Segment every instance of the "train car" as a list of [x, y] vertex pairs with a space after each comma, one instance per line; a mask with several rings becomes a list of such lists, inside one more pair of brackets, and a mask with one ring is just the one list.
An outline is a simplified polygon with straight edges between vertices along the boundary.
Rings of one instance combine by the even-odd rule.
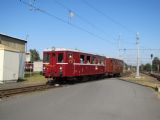
[[112, 58], [106, 58], [105, 61], [106, 66], [105, 71], [106, 69], [106, 74], [108, 74], [108, 76], [120, 76], [123, 71], [123, 61], [118, 59]]
[[61, 48], [53, 48], [51, 49], [47, 49], [43, 51], [43, 74], [46, 78], [50, 78], [56, 80], [62, 80], [70, 78], [78, 78], [78, 79], [85, 76], [100, 76], [105, 75], [105, 56], [101, 56], [96, 54], [88, 53], [77, 50], [73, 50]]
[[33, 62], [25, 62], [25, 72], [33, 72], [33, 66], [34, 68]]

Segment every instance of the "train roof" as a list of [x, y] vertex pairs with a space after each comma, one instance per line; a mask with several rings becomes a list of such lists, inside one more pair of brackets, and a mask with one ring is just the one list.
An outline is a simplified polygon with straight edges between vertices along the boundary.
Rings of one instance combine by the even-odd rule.
[[43, 50], [44, 52], [57, 51], [66, 51], [79, 52], [86, 54], [90, 54], [100, 56], [105, 57], [105, 55], [101, 55], [96, 53], [87, 52], [76, 49], [72, 49], [62, 48], [48, 48]]
[[109, 59], [121, 61], [124, 61], [122, 59], [116, 58], [107, 58]]

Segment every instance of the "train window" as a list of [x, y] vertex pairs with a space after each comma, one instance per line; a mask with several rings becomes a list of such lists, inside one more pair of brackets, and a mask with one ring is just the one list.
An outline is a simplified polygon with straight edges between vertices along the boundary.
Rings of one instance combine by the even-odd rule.
[[103, 60], [102, 58], [98, 60], [98, 64], [104, 65], [104, 58]]
[[99, 58], [98, 60], [98, 64], [102, 63], [101, 62]]
[[95, 58], [96, 57], [92, 56], [91, 64], [95, 64]]
[[84, 63], [84, 55], [80, 55], [80, 63]]
[[87, 56], [87, 63], [90, 63], [90, 56]]
[[98, 64], [98, 60], [96, 56], [94, 59], [94, 64]]
[[48, 54], [50, 53], [44, 53], [43, 60], [43, 62], [49, 62], [50, 55]]
[[104, 60], [102, 58], [101, 63], [103, 66], [104, 64]]
[[59, 53], [58, 56], [58, 63], [62, 63], [63, 61], [63, 53]]

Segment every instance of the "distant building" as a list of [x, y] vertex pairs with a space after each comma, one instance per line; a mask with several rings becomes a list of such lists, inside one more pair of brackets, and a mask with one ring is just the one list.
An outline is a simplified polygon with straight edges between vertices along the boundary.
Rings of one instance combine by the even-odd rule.
[[24, 73], [25, 57], [25, 46], [27, 42], [27, 41], [16, 38], [9, 36], [1, 34], [0, 35], [0, 59], [1, 57], [0, 64], [0, 82], [2, 83], [7, 81], [18, 80], [18, 78], [22, 78], [24, 77]]
[[26, 52], [26, 57], [25, 61], [28, 62], [32, 61], [31, 60], [31, 56], [29, 52]]
[[42, 72], [43, 68], [43, 61], [33, 61], [32, 63], [31, 58], [31, 53], [30, 52], [26, 52], [25, 66], [25, 72]]
[[42, 72], [43, 68], [43, 62], [41, 61], [34, 61], [33, 64], [33, 71], [36, 72]]

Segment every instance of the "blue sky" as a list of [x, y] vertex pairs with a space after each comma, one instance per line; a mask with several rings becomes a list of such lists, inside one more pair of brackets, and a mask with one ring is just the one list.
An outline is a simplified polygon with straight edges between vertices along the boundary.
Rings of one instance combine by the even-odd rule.
[[[63, 19], [66, 23], [60, 21], [48, 15], [38, 11], [33, 10], [33, 8], [25, 5], [18, 0], [0, 0], [0, 32], [9, 35], [19, 38], [25, 39], [27, 34], [29, 35], [28, 40], [28, 49], [33, 48], [37, 49], [40, 53], [44, 48], [49, 48], [53, 46], [58, 47], [70, 48], [74, 49], [76, 48], [84, 51], [93, 52], [110, 56], [114, 57], [117, 56], [118, 41], [118, 37], [120, 33], [120, 48], [136, 48], [135, 44], [136, 36], [136, 32], [140, 32], [140, 44], [141, 48], [159, 48], [160, 40], [160, 1], [158, 0], [58, 0], [58, 1], [66, 7], [59, 5], [53, 0], [34, 0], [22, 0], [31, 4], [35, 6], [46, 11], [51, 14]], [[75, 15], [70, 21], [68, 16], [69, 12], [65, 7], [69, 8], [71, 10], [75, 13]], [[84, 30], [80, 30], [70, 25], [71, 24], [81, 28]], [[98, 12], [94, 9], [93, 10], [92, 6], [103, 13], [103, 15]], [[93, 35], [89, 34], [85, 31], [92, 33]], [[89, 7], [86, 3], [89, 3]], [[69, 22], [70, 24], [66, 24]]]

